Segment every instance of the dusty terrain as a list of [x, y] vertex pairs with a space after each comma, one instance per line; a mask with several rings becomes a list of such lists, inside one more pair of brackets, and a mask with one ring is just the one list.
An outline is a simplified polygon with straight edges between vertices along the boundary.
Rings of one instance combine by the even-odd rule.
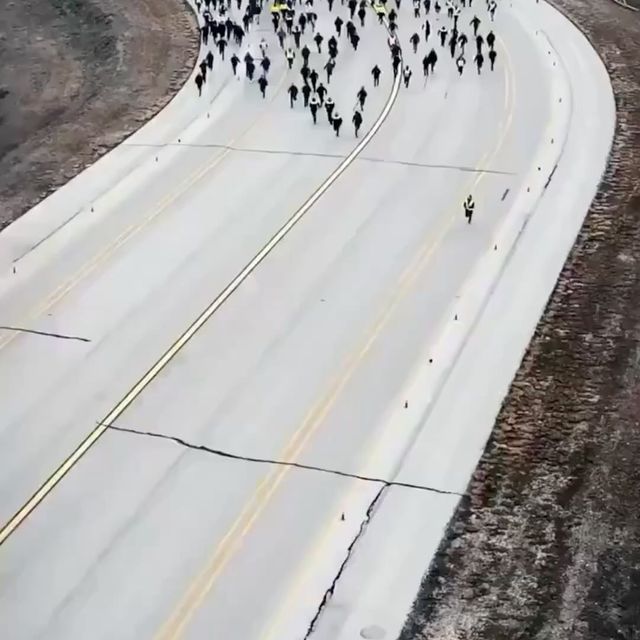
[[196, 18], [182, 0], [4, 0], [0, 5], [0, 229], [23, 213], [126, 137], [163, 106], [179, 88], [193, 67], [197, 50]]
[[640, 16], [605, 0], [554, 0], [555, 4], [578, 24], [597, 47], [612, 77], [618, 110], [616, 139], [604, 181], [502, 409], [488, 445], [421, 590], [401, 640], [424, 638], [443, 640], [509, 639], [606, 640], [640, 638], [640, 184]]

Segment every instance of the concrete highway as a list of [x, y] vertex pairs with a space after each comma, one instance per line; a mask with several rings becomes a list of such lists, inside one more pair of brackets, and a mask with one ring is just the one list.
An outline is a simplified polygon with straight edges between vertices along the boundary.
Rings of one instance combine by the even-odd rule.
[[[200, 101], [193, 85], [187, 86], [164, 121], [119, 147], [120, 160], [90, 178], [96, 201], [50, 233], [43, 233], [46, 204], [0, 235], [0, 256], [9, 256], [0, 280], [0, 527], [0, 614], [6, 638], [113, 639], [168, 638], [304, 638], [375, 498], [390, 465], [400, 464], [405, 443], [389, 417], [405, 407], [404, 383], [438, 341], [479, 259], [491, 250], [541, 146], [548, 143], [553, 93], [546, 48], [535, 30], [504, 3], [491, 26], [498, 37], [496, 71], [476, 73], [470, 52], [466, 71], [460, 79], [447, 52], [439, 47], [436, 74], [425, 83], [420, 69], [425, 44], [413, 55], [407, 39], [422, 23], [403, 2], [399, 21], [404, 57], [415, 73], [408, 89], [393, 83], [384, 27], [370, 13], [357, 53], [342, 39], [336, 72], [328, 88], [346, 122], [337, 139], [320, 111], [317, 127], [300, 104], [290, 111], [285, 88], [299, 75], [287, 69], [268, 21], [249, 38], [267, 37], [273, 62], [266, 101], [254, 85], [232, 77], [229, 63], [218, 60]], [[369, 92], [360, 140], [355, 139], [350, 121], [357, 89], [364, 84]], [[440, 490], [455, 502], [460, 487], [426, 486], [414, 490], [437, 502]], [[469, 192], [476, 197], [476, 218], [467, 226], [461, 204]], [[318, 29], [328, 37], [334, 17], [320, 1]], [[485, 34], [490, 20], [483, 4], [462, 12], [464, 26], [477, 10]], [[383, 70], [381, 86], [373, 88], [369, 69], [377, 62]], [[373, 126], [376, 132], [355, 158], [349, 155]], [[274, 242], [269, 242], [297, 211], [300, 219]], [[314, 194], [340, 167], [344, 170], [316, 200]], [[73, 188], [82, 201], [82, 175]]]

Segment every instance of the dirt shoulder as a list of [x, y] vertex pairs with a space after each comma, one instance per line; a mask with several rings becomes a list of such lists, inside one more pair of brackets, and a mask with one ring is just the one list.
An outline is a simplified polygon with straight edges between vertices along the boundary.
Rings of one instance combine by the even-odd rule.
[[180, 87], [193, 67], [198, 46], [195, 18], [183, 0], [46, 0], [7, 0], [0, 5], [0, 229], [18, 217], [126, 137], [162, 108]]
[[424, 583], [401, 639], [475, 640], [480, 639], [608, 640], [640, 638], [640, 184], [640, 17], [607, 0], [553, 0], [583, 30], [600, 53], [612, 77], [618, 111], [616, 138], [605, 178], [505, 402], [484, 453]]

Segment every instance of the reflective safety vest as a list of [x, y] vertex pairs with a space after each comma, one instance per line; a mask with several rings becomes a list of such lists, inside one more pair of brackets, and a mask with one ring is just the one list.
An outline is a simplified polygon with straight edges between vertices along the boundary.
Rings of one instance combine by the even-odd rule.
[[381, 15], [386, 15], [387, 12], [385, 7], [382, 3], [376, 2], [373, 4], [373, 8], [376, 14], [378, 15], [383, 14]]

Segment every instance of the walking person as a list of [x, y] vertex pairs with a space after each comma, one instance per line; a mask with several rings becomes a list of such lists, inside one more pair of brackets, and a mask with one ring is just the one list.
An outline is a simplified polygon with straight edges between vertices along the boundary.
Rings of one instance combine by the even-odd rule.
[[355, 137], [358, 138], [358, 133], [363, 121], [362, 113], [358, 110], [356, 110], [352, 118], [352, 121], [354, 125]]
[[360, 109], [363, 110], [367, 96], [368, 95], [363, 85], [359, 91], [358, 90], [357, 96], [357, 100], [360, 106]]
[[471, 194], [466, 199], [463, 204], [464, 214], [467, 220], [468, 224], [471, 224], [472, 219], [475, 208], [475, 203]]
[[403, 70], [403, 79], [405, 88], [408, 88], [412, 74], [412, 72], [409, 67], [410, 66], [406, 65]]
[[267, 79], [265, 75], [263, 75], [258, 79], [258, 83], [263, 99], [266, 97], [266, 89], [268, 85], [268, 83]]
[[297, 100], [298, 95], [299, 91], [296, 85], [292, 83], [288, 89], [288, 92], [290, 100], [290, 106], [293, 110], [294, 104]]
[[490, 70], [493, 71], [494, 69], [495, 62], [497, 55], [495, 49], [490, 49], [489, 53], [488, 54], [490, 62]]
[[314, 94], [310, 97], [309, 105], [309, 109], [310, 109], [314, 125], [317, 124], [317, 112], [320, 105], [318, 97]]
[[343, 121], [341, 116], [336, 112], [335, 113], [332, 118], [332, 125], [337, 137], [339, 137], [339, 132]]
[[376, 64], [371, 71], [373, 78], [373, 83], [374, 87], [380, 86], [379, 85], [380, 78], [381, 74], [381, 70], [380, 69]]

